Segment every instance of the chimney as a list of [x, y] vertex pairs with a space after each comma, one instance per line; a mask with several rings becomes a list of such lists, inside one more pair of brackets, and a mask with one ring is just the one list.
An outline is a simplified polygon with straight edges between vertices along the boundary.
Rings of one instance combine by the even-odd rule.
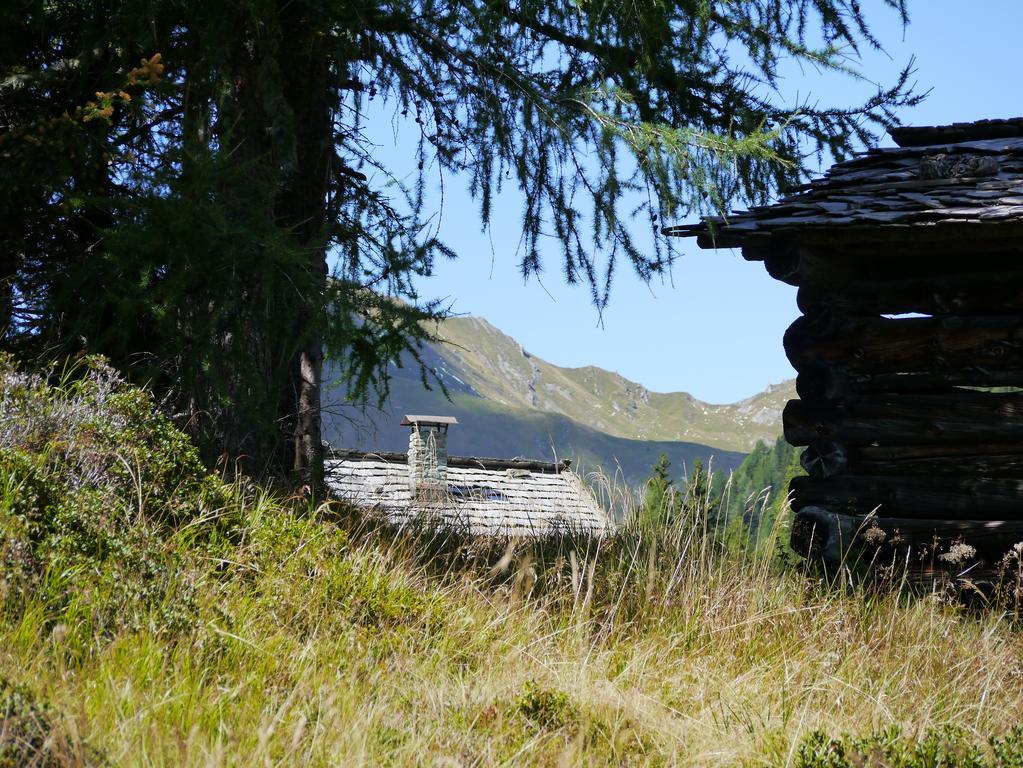
[[411, 428], [408, 453], [407, 457], [410, 487], [414, 492], [428, 488], [447, 487], [447, 435], [448, 427], [459, 422], [453, 417], [420, 415], [405, 415], [400, 424]]

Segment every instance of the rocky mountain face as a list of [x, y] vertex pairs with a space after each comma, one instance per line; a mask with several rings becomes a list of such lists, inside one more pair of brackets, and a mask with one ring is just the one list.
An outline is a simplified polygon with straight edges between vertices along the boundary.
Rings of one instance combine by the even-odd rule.
[[620, 473], [630, 483], [641, 480], [663, 450], [680, 474], [698, 458], [726, 471], [734, 468], [760, 439], [771, 444], [781, 431], [781, 409], [794, 394], [793, 381], [776, 385], [749, 399], [726, 405], [707, 404], [686, 393], [655, 393], [615, 373], [595, 367], [563, 368], [539, 358], [480, 317], [460, 317], [447, 320], [438, 328], [442, 341], [425, 349], [424, 361], [447, 391], [448, 399], [435, 382], [431, 391], [423, 387], [417, 366], [394, 367], [391, 398], [383, 410], [364, 414], [345, 404], [342, 390], [328, 390], [326, 398], [325, 436], [333, 445], [382, 450], [403, 450], [407, 440], [406, 430], [397, 426], [403, 412], [454, 414], [461, 423], [450, 433], [450, 452], [465, 455], [514, 456], [574, 458], [583, 471], [600, 466], [608, 474]]

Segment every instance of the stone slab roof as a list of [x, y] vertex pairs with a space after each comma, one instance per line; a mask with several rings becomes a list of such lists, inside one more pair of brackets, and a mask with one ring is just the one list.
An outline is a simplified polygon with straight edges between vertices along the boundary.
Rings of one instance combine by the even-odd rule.
[[924, 146], [943, 143], [955, 143], [978, 140], [1023, 137], [1023, 117], [991, 119], [970, 122], [962, 122], [936, 126], [901, 126], [890, 129], [889, 134], [899, 147]]
[[613, 525], [580, 478], [570, 471], [547, 473], [512, 467], [501, 469], [467, 466], [471, 459], [457, 461], [461, 466], [449, 466], [447, 470], [447, 488], [430, 489], [414, 498], [408, 482], [408, 467], [402, 454], [349, 456], [330, 456], [325, 461], [326, 484], [334, 496], [369, 511], [396, 526], [420, 525], [451, 529], [477, 536], [513, 536], [540, 537], [556, 533], [576, 533], [600, 536], [612, 533]]
[[950, 224], [979, 224], [1023, 223], [1023, 118], [941, 126], [893, 129], [893, 136], [906, 146], [871, 149], [850, 160], [832, 166], [821, 178], [796, 188], [775, 203], [722, 217], [711, 217], [701, 222], [663, 228], [664, 235], [697, 238], [701, 247], [732, 247], [765, 242], [773, 237], [810, 229], [828, 230], [857, 227], [893, 229]]

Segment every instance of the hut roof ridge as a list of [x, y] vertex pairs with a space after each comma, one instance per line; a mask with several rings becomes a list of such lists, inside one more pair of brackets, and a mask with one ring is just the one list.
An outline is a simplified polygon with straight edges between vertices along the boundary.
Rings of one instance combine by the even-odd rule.
[[875, 227], [927, 226], [944, 223], [1023, 223], [1023, 117], [1003, 120], [893, 130], [893, 137], [905, 146], [872, 148], [834, 165], [818, 178], [791, 189], [773, 204], [758, 206], [726, 216], [711, 216], [700, 222], [663, 228], [663, 234], [683, 237], [696, 236], [701, 247], [734, 247], [797, 229], [845, 227], [864, 225]]

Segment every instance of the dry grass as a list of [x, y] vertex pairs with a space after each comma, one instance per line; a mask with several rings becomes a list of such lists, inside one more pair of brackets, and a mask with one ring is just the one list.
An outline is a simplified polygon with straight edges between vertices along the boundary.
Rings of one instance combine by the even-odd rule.
[[[1006, 617], [992, 610], [968, 615], [939, 595], [919, 597], [827, 586], [808, 574], [778, 571], [768, 555], [732, 554], [717, 545], [705, 510], [691, 510], [668, 531], [629, 531], [604, 543], [564, 542], [504, 549], [463, 542], [402, 538], [352, 528], [320, 511], [302, 514], [265, 494], [242, 503], [244, 508], [237, 542], [210, 562], [181, 574], [196, 602], [194, 623], [186, 631], [162, 628], [156, 610], [150, 626], [93, 636], [68, 623], [75, 610], [57, 617], [32, 602], [0, 627], [0, 671], [50, 705], [63, 740], [88, 744], [113, 764], [149, 766], [268, 765], [795, 765], [797, 744], [811, 729], [864, 734], [895, 723], [911, 734], [953, 724], [981, 741], [1014, 725], [1023, 709], [1023, 642]], [[168, 540], [168, 548], [186, 545], [181, 533]]]
[[[104, 369], [56, 385], [0, 367], [0, 560], [0, 766], [514, 765], [852, 765], [849, 761], [812, 762], [802, 749], [810, 732], [868, 734], [895, 724], [912, 738], [948, 725], [961, 729], [965, 745], [1007, 732], [1023, 710], [1023, 641], [1012, 617], [993, 607], [964, 610], [950, 596], [830, 584], [811, 573], [779, 566], [777, 541], [786, 539], [785, 523], [743, 547], [714, 527], [707, 503], [687, 499], [668, 526], [626, 525], [614, 539], [507, 544], [373, 531], [329, 505], [315, 510], [253, 487], [227, 487], [205, 475], [183, 436], [154, 411], [144, 393], [126, 387]], [[630, 520], [639, 520], [631, 492], [605, 479], [597, 484], [607, 503]]]

